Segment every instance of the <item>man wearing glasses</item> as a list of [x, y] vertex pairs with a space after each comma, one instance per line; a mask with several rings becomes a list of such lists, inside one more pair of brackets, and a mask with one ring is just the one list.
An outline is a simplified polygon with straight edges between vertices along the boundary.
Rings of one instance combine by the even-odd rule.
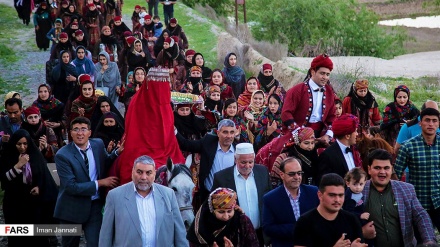
[[263, 198], [263, 231], [271, 240], [273, 247], [292, 247], [294, 242], [293, 234], [298, 218], [306, 212], [318, 206], [319, 202], [317, 194], [318, 190], [317, 186], [302, 184], [302, 176], [303, 172], [301, 166], [300, 160], [293, 157], [288, 157], [280, 163], [280, 176], [283, 182], [283, 186], [280, 186], [266, 194]]
[[[70, 132], [73, 142], [65, 146], [58, 151], [55, 157], [55, 161], [60, 181], [59, 193], [55, 209], [54, 216], [60, 220], [61, 225], [70, 224], [81, 224], [87, 241], [87, 246], [98, 246], [99, 234], [102, 221], [102, 215], [101, 211], [104, 204], [104, 195], [101, 193], [104, 188], [115, 188], [119, 183], [118, 177], [105, 177], [109, 168], [113, 161], [123, 150], [123, 144], [109, 155], [101, 139], [88, 139], [91, 135], [91, 125], [90, 120], [84, 117], [76, 117], [70, 124]], [[62, 246], [79, 246], [80, 236], [62, 236]]]

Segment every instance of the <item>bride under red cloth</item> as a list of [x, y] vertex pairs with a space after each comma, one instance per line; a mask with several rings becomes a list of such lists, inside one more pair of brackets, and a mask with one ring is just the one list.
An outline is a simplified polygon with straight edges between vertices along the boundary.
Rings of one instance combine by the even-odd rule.
[[124, 150], [115, 163], [111, 173], [115, 172], [115, 175], [120, 178], [120, 184], [124, 184], [132, 181], [131, 175], [134, 160], [142, 155], [147, 155], [153, 158], [156, 164], [156, 169], [165, 164], [169, 156], [175, 164], [186, 162], [178, 145], [174, 132], [174, 117], [171, 105], [171, 95], [169, 82], [163, 81], [157, 81], [149, 79], [141, 86], [139, 90], [133, 97], [130, 103], [125, 119], [125, 141]]

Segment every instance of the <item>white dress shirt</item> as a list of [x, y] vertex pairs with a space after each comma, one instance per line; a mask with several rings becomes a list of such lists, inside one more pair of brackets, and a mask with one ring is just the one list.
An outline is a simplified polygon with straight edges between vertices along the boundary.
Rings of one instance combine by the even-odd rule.
[[347, 164], [348, 170], [352, 170], [350, 169], [355, 168], [354, 158], [353, 157], [353, 153], [351, 152], [346, 153], [346, 148], [348, 148], [348, 146], [346, 146], [343, 144], [338, 140], [336, 140], [343, 154]]
[[246, 180], [239, 172], [237, 166], [235, 166], [234, 171], [234, 179], [236, 187], [238, 200], [240, 204], [240, 206], [248, 217], [249, 217], [254, 227], [254, 229], [258, 229], [260, 226], [260, 216], [258, 198], [258, 193], [256, 185], [255, 177], [253, 171], [251, 173]]
[[134, 185], [134, 190], [136, 194], [136, 203], [139, 216], [141, 230], [142, 236], [142, 247], [156, 247], [156, 215], [154, 201], [154, 191], [152, 186], [150, 192], [146, 197], [144, 197], [138, 193]]
[[[312, 123], [322, 122], [322, 113], [323, 115], [322, 108], [322, 104], [323, 104], [322, 100], [325, 92], [317, 91], [313, 91], [315, 90], [319, 88], [320, 88], [311, 78], [309, 81], [309, 85], [312, 92], [313, 103], [312, 110], [309, 122]], [[333, 133], [331, 130], [327, 130], [326, 135], [333, 137]], [[325, 87], [326, 86], [322, 87], [325, 88]]]

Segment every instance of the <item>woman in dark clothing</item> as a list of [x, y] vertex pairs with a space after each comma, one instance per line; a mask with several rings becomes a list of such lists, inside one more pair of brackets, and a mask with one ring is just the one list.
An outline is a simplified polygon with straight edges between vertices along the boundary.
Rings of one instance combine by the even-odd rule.
[[63, 130], [65, 130], [67, 125], [66, 119], [64, 115], [64, 105], [62, 102], [55, 98], [49, 85], [45, 84], [41, 84], [38, 88], [38, 98], [33, 102], [32, 106], [38, 107], [40, 111], [41, 117], [45, 124], [47, 126], [53, 129], [57, 138], [57, 142], [59, 147], [61, 147], [63, 143], [64, 138], [63, 137]]
[[382, 122], [380, 126], [381, 134], [384, 138], [390, 145], [394, 147], [398, 133], [399, 133], [401, 126], [407, 122], [416, 118], [419, 116], [420, 112], [416, 107], [410, 100], [410, 91], [408, 87], [404, 85], [400, 85], [395, 88], [394, 93], [394, 102], [389, 103], [384, 109], [383, 114]]
[[[39, 149], [34, 143], [26, 130], [20, 129], [15, 132], [11, 137], [4, 150], [0, 174], [1, 184], [4, 191], [3, 207], [3, 211], [6, 224], [51, 224], [55, 223], [52, 217], [58, 192], [54, 181], [49, 171], [45, 160]], [[12, 247], [33, 246], [49, 246], [49, 241], [48, 237], [16, 236], [18, 237], [8, 237], [8, 246]]]
[[127, 51], [127, 57], [128, 71], [133, 71], [135, 68], [140, 67], [144, 68], [147, 72], [150, 66], [151, 60], [150, 54], [149, 52], [145, 52], [143, 48], [143, 44], [141, 40], [140, 39], [136, 39], [132, 47], [131, 46], [128, 53]]
[[255, 137], [254, 146], [255, 152], [256, 152], [265, 145], [281, 134], [282, 122], [281, 118], [282, 106], [282, 102], [280, 98], [277, 94], [271, 94], [268, 99], [268, 107], [264, 111], [256, 127], [257, 136]]
[[195, 53], [195, 54], [192, 59], [192, 62], [193, 66], [199, 66], [202, 70], [202, 77], [204, 82], [206, 83], [210, 83], [211, 81], [211, 74], [213, 73], [211, 69], [205, 66], [205, 61], [203, 55], [200, 53]]
[[61, 51], [68, 51], [71, 59], [73, 59], [75, 56], [76, 55], [73, 49], [73, 47], [68, 37], [68, 34], [64, 32], [61, 32], [59, 36], [59, 40], [51, 51], [51, 53], [50, 60], [57, 59], [61, 59]]
[[156, 65], [164, 67], [169, 69], [171, 88], [175, 88], [182, 84], [184, 80], [184, 76], [185, 72], [184, 73], [183, 57], [179, 51], [179, 47], [171, 37], [169, 37], [164, 40], [163, 44], [163, 48], [157, 56], [156, 61]]
[[108, 112], [102, 115], [95, 130], [93, 137], [102, 139], [106, 148], [107, 148], [107, 152], [111, 153], [115, 149], [122, 138], [124, 134], [123, 119], [119, 118], [114, 112]]
[[225, 76], [225, 83], [232, 87], [234, 95], [237, 99], [239, 95], [245, 91], [245, 86], [246, 82], [245, 73], [243, 69], [237, 65], [237, 55], [234, 53], [229, 53], [225, 58], [224, 63], [224, 67], [223, 72]]
[[115, 114], [118, 118], [122, 120], [122, 128], [124, 128], [124, 119], [123, 117], [115, 106], [111, 101], [109, 97], [105, 96], [99, 96], [97, 100], [96, 106], [93, 112], [91, 117], [91, 121], [92, 133], [94, 133], [102, 116], [106, 113], [111, 112]]
[[33, 22], [35, 27], [36, 39], [36, 43], [38, 48], [45, 51], [49, 48], [50, 40], [46, 38], [47, 33], [51, 30], [52, 26], [52, 21], [50, 17], [50, 12], [46, 2], [42, 2], [39, 7], [34, 14], [33, 18]]
[[318, 185], [318, 182], [314, 180], [316, 174], [318, 163], [318, 156], [317, 147], [315, 144], [315, 138], [313, 129], [306, 127], [302, 127], [293, 131], [291, 139], [285, 144], [283, 149], [276, 159], [274, 163], [270, 172], [270, 176], [273, 189], [283, 184], [280, 175], [281, 171], [279, 168], [282, 161], [288, 157], [294, 157], [301, 160], [301, 168], [304, 173], [302, 176], [302, 184]]
[[60, 61], [54, 68], [52, 72], [52, 81], [53, 85], [50, 86], [53, 88], [53, 93], [54, 97], [61, 101], [65, 106], [67, 102], [69, 97], [69, 96], [75, 87], [78, 76], [75, 66], [70, 63], [71, 59], [69, 51], [65, 50], [60, 52]]
[[23, 24], [29, 25], [30, 20], [30, 16], [34, 7], [33, 5], [33, 1], [31, 0], [14, 0], [14, 6], [18, 14], [18, 17], [23, 20]]
[[188, 231], [187, 236], [190, 247], [210, 247], [215, 243], [219, 246], [239, 246], [254, 247], [259, 246], [257, 235], [251, 221], [236, 204], [237, 196], [236, 192], [227, 188], [216, 188], [209, 196], [208, 200], [204, 202], [202, 206], [198, 211], [194, 220]]
[[164, 29], [162, 32], [162, 33], [158, 39], [157, 40], [154, 46], [154, 54], [156, 58], [162, 49], [163, 51], [163, 44], [166, 38], [171, 37], [171, 34], [169, 30], [168, 29]]

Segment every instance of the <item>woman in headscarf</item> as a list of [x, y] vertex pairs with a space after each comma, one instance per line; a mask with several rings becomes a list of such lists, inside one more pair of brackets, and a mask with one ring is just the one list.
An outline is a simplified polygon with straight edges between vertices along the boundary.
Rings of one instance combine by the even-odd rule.
[[121, 91], [121, 78], [118, 66], [115, 62], [111, 62], [109, 54], [102, 50], [99, 54], [99, 62], [95, 66], [95, 84], [98, 88], [103, 86], [109, 88], [109, 95], [107, 95], [115, 106], [118, 105], [118, 95]]
[[118, 144], [121, 140], [124, 134], [123, 120], [118, 117], [114, 112], [108, 112], [102, 115], [94, 132], [93, 137], [102, 139], [106, 148], [108, 153], [110, 153], [116, 148]]
[[81, 16], [77, 10], [76, 9], [76, 5], [74, 3], [70, 3], [68, 7], [67, 11], [64, 12], [60, 14], [60, 17], [63, 21], [63, 23], [65, 27], [69, 25], [71, 22], [72, 16], [76, 15], [77, 16]]
[[150, 54], [149, 52], [145, 52], [143, 48], [143, 44], [141, 40], [140, 39], [136, 39], [132, 47], [131, 46], [129, 50], [127, 53], [127, 57], [128, 71], [133, 71], [135, 68], [140, 67], [144, 68], [147, 72], [151, 64], [151, 59]]
[[209, 195], [208, 200], [204, 202], [202, 206], [197, 212], [195, 219], [189, 229], [187, 234], [187, 238], [191, 247], [207, 247], [215, 245], [218, 246], [259, 246], [257, 235], [251, 221], [237, 205], [237, 196], [236, 192], [228, 188], [217, 188]]
[[118, 61], [118, 51], [119, 47], [117, 38], [113, 35], [109, 26], [103, 26], [101, 30], [100, 40], [95, 46], [93, 56], [93, 61], [98, 62], [98, 54], [103, 51], [107, 52], [109, 54], [110, 60], [108, 61], [114, 62]]
[[60, 61], [54, 68], [52, 72], [52, 81], [53, 85], [50, 86], [53, 88], [53, 93], [54, 97], [61, 101], [65, 106], [70, 94], [75, 87], [76, 82], [79, 75], [76, 70], [75, 66], [70, 63], [71, 59], [70, 54], [68, 50], [64, 50], [60, 52]]
[[37, 47], [41, 50], [42, 50], [46, 51], [49, 47], [50, 40], [46, 38], [46, 36], [51, 29], [52, 27], [52, 22], [49, 9], [46, 2], [42, 2], [38, 8], [35, 12], [33, 18], [33, 22], [35, 27], [36, 41]]
[[73, 48], [73, 47], [68, 37], [68, 34], [64, 32], [61, 32], [59, 36], [59, 40], [58, 42], [51, 51], [51, 53], [50, 60], [57, 59], [61, 59], [60, 55], [59, 57], [61, 51], [68, 51], [70, 55], [73, 58], [75, 54]]
[[[46, 161], [38, 148], [34, 143], [30, 135], [26, 130], [20, 129], [13, 134], [3, 151], [0, 177], [2, 189], [4, 190], [3, 209], [5, 224], [54, 224], [53, 213], [56, 199], [58, 193], [56, 185], [48, 169]], [[47, 237], [16, 236], [12, 237], [8, 237], [8, 246], [12, 247], [33, 246], [49, 246], [49, 242]]]
[[281, 118], [282, 104], [280, 97], [275, 94], [271, 94], [268, 99], [268, 107], [264, 111], [260, 119], [256, 128], [256, 132], [259, 132], [255, 139], [254, 146], [255, 152], [258, 152], [259, 149], [277, 137], [281, 135], [282, 122]]
[[42, 120], [43, 120], [46, 126], [52, 128], [56, 134], [58, 146], [61, 147], [63, 143], [63, 130], [66, 130], [66, 124], [67, 126], [66, 120], [64, 116], [64, 104], [53, 96], [50, 86], [46, 84], [41, 84], [38, 88], [38, 98], [34, 101], [32, 105], [38, 108], [40, 112]]
[[252, 93], [251, 102], [245, 109], [240, 112], [243, 116], [244, 119], [246, 120], [248, 129], [252, 132], [254, 136], [259, 134], [256, 132], [256, 128], [266, 108], [265, 103], [265, 93], [261, 90], [257, 90]]
[[[205, 61], [203, 55], [200, 53], [195, 53], [192, 59], [192, 62], [193, 66], [199, 66], [202, 70], [202, 77], [204, 81], [204, 82], [208, 83], [213, 80], [211, 80], [211, 76], [213, 72], [210, 68], [205, 66]], [[225, 79], [221, 80], [224, 81], [224, 80]], [[222, 78], [224, 77], [223, 75]]]
[[96, 105], [97, 99], [95, 95], [95, 90], [94, 85], [89, 75], [84, 74], [79, 77], [80, 85], [80, 96], [73, 101], [72, 103], [70, 115], [69, 117], [71, 121], [77, 117], [81, 116], [90, 119]]
[[246, 82], [245, 73], [243, 69], [237, 65], [237, 55], [234, 53], [229, 53], [225, 58], [224, 63], [224, 67], [223, 72], [225, 76], [225, 83], [232, 87], [235, 97], [237, 97], [242, 93], [244, 92]]
[[293, 131], [291, 139], [285, 144], [283, 149], [276, 159], [270, 172], [272, 187], [275, 188], [282, 184], [282, 181], [280, 177], [280, 163], [288, 157], [294, 157], [301, 160], [301, 167], [303, 172], [301, 184], [318, 185], [318, 181], [314, 181], [316, 174], [318, 162], [318, 156], [317, 149], [315, 145], [315, 138], [313, 129], [309, 127], [301, 127]]
[[91, 127], [92, 133], [94, 133], [102, 116], [107, 113], [110, 112], [114, 113], [121, 121], [122, 119], [122, 126], [124, 129], [124, 119], [118, 110], [112, 102], [109, 97], [105, 96], [99, 96], [97, 100], [96, 106], [93, 112], [90, 121], [91, 119]]
[[235, 99], [236, 98], [229, 98], [231, 99], [227, 99], [224, 103], [223, 112], [223, 118], [226, 119], [226, 118], [231, 120], [234, 122], [237, 129], [235, 138], [235, 142], [236, 144], [246, 142], [252, 142], [253, 135], [249, 136], [250, 132], [248, 131], [247, 126], [244, 120], [239, 116], [237, 107], [237, 103]]
[[364, 79], [360, 79], [355, 81], [352, 85], [349, 93], [344, 99], [342, 105], [342, 114], [348, 113], [354, 115], [359, 118], [360, 125], [358, 128], [358, 133], [360, 134], [364, 133], [367, 134], [370, 126], [379, 126], [381, 121], [381, 117], [375, 97], [372, 94], [368, 89], [369, 84], [368, 80]]
[[[156, 58], [160, 52], [164, 49], [163, 44], [167, 38], [171, 38], [171, 34], [169, 30], [168, 29], [164, 29], [162, 32], [162, 33], [156, 41], [155, 45], [154, 46], [154, 54]], [[145, 34], [144, 35], [145, 37]]]
[[23, 111], [25, 116], [25, 121], [21, 125], [21, 129], [25, 129], [30, 135], [35, 144], [43, 154], [47, 162], [54, 162], [54, 157], [60, 146], [59, 146], [57, 142], [57, 138], [53, 129], [49, 127], [47, 127], [41, 117], [40, 113], [39, 108], [32, 106], [27, 108]]
[[248, 107], [251, 102], [252, 98], [252, 96], [255, 91], [260, 89], [260, 85], [258, 79], [255, 77], [250, 77], [246, 82], [245, 91], [241, 94], [239, 96], [237, 101], [239, 109], [239, 111], [243, 111]]
[[100, 21], [101, 20], [99, 11], [94, 3], [90, 3], [92, 4], [88, 4], [88, 9], [84, 17], [85, 24], [87, 28], [88, 35], [89, 35], [88, 39], [90, 44], [90, 46], [95, 46], [98, 42], [100, 38], [100, 31], [102, 24]]
[[81, 46], [78, 46], [75, 51], [76, 57], [72, 62], [72, 65], [74, 65], [77, 73], [78, 75], [83, 74], [87, 74], [91, 76], [92, 80], [94, 80], [95, 74], [95, 66], [92, 61], [88, 58], [86, 56], [87, 51], [85, 47]]
[[410, 100], [410, 91], [408, 87], [404, 85], [398, 85], [394, 90], [394, 102], [389, 103], [385, 108], [383, 112], [383, 120], [380, 126], [381, 134], [384, 138], [390, 145], [394, 147], [396, 139], [402, 125], [408, 121], [412, 120], [419, 116], [420, 112], [416, 107]]
[[[126, 92], [125, 92], [124, 96], [125, 114], [127, 114], [129, 105], [133, 96], [137, 93], [142, 85], [146, 82], [146, 78], [147, 74], [144, 68], [140, 67], [137, 67], [133, 72], [134, 77], [132, 83], [127, 82]], [[130, 75], [130, 71], [127, 76], [127, 80]]]
[[267, 63], [265, 65], [264, 63], [262, 67], [260, 70], [258, 75], [258, 79], [261, 85], [261, 89], [266, 93], [270, 93], [271, 90], [281, 84], [278, 80], [275, 79], [273, 75], [272, 65], [271, 65]]
[[178, 45], [176, 45], [174, 39], [169, 37], [164, 40], [163, 44], [163, 48], [157, 56], [156, 61], [156, 65], [164, 67], [169, 69], [170, 81], [171, 85], [180, 85], [184, 81], [184, 77], [185, 73], [183, 63], [183, 57], [179, 51]]
[[204, 82], [202, 78], [202, 69], [198, 66], [193, 66], [190, 70], [190, 75], [185, 81], [182, 85], [175, 84], [172, 88], [176, 91], [180, 91], [186, 93], [191, 93], [196, 95], [200, 95], [204, 93], [204, 88], [206, 87], [207, 83]]
[[[213, 73], [210, 75], [211, 80], [210, 81], [210, 86], [215, 85], [219, 87], [221, 91], [220, 97], [222, 101], [225, 101], [227, 99], [232, 98], [236, 98], [234, 95], [233, 90], [230, 86], [225, 83], [225, 77], [223, 73], [220, 69], [215, 69], [211, 72]], [[202, 75], [203, 77], [203, 73], [202, 71]]]

